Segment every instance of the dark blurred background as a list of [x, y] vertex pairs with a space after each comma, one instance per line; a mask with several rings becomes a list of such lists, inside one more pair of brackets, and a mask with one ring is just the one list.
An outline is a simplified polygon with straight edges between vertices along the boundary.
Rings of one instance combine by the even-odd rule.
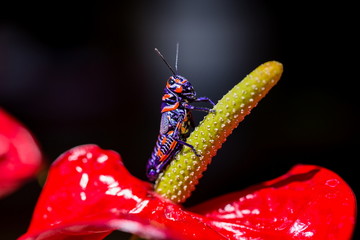
[[[263, 0], [229, 1], [136, 1], [124, 3], [108, 3], [101, 1], [79, 3], [75, 1], [38, 3], [14, 1], [0, 4], [0, 106], [22, 121], [36, 136], [49, 164], [65, 151], [77, 145], [94, 143], [103, 148], [116, 150], [122, 155], [125, 165], [133, 175], [145, 180], [145, 165], [154, 145], [159, 129], [161, 95], [170, 72], [153, 50], [156, 46], [172, 65], [175, 61], [176, 42], [180, 42], [179, 73], [191, 81], [199, 96], [208, 96], [216, 102], [237, 83], [260, 64], [270, 60], [280, 61], [284, 66], [284, 72], [280, 81], [238, 127], [219, 151], [191, 197], [185, 205], [190, 206], [210, 198], [276, 177], [286, 172], [293, 165], [303, 163], [321, 165], [334, 171], [347, 181], [357, 196], [360, 191], [359, 170], [357, 166], [359, 142], [359, 117], [357, 81], [358, 73], [355, 36], [358, 29], [355, 19], [355, 8], [345, 1], [320, 3], [316, 1], [267, 1]], [[0, 201], [0, 239], [15, 239], [26, 231], [41, 188], [35, 179]], [[106, 239], [122, 239], [123, 235], [115, 232]], [[195, 122], [200, 121], [204, 114], [195, 112]], [[356, 230], [354, 240], [360, 236]]]

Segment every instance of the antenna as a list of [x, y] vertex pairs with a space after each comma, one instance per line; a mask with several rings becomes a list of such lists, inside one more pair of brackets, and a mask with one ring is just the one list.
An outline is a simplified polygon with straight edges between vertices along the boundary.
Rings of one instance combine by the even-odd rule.
[[175, 77], [176, 73], [173, 69], [168, 63], [160, 52], [156, 47], [155, 49], [156, 53], [157, 53], [168, 67]]
[[178, 62], [179, 48], [179, 42], [177, 42], [176, 47], [176, 53], [175, 68], [176, 73], [178, 70]]

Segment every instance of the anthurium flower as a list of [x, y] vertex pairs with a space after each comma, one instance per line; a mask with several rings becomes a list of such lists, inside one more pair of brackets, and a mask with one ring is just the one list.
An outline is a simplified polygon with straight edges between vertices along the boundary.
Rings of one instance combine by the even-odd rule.
[[355, 197], [349, 186], [337, 174], [319, 166], [307, 165], [297, 165], [284, 175], [275, 179], [249, 188], [242, 191], [225, 195], [190, 209], [183, 208], [180, 203], [185, 201], [191, 194], [207, 166], [227, 137], [240, 122], [280, 78], [282, 71], [282, 64], [272, 61], [260, 66], [247, 76], [218, 102], [214, 108], [215, 112], [209, 114], [191, 134], [186, 141], [195, 147], [200, 156], [196, 156], [190, 149], [184, 148], [158, 178], [154, 185], [137, 179], [128, 172], [123, 164], [119, 154], [110, 150], [104, 150], [95, 145], [85, 145], [74, 148], [60, 156], [51, 166], [47, 180], [39, 199], [28, 231], [18, 240], [57, 240], [88, 239], [95, 240], [102, 239], [114, 230], [119, 230], [131, 233], [147, 239], [215, 239], [261, 240], [270, 239], [328, 239], [347, 240], [351, 238], [355, 220]]
[[42, 164], [42, 156], [38, 144], [30, 132], [16, 119], [4, 110], [0, 108], [0, 198], [6, 196], [15, 190], [25, 182], [36, 175], [40, 169]]
[[119, 230], [136, 234], [147, 239], [215, 239], [332, 239], [343, 240], [350, 239], [354, 225], [355, 199], [350, 187], [335, 173], [321, 167], [309, 165], [298, 165], [279, 178], [233, 193], [211, 200], [189, 210], [162, 197], [155, 193], [151, 184], [137, 179], [127, 171], [120, 157], [116, 152], [102, 149], [95, 145], [83, 145], [70, 150], [59, 157], [50, 168], [48, 178], [37, 204], [29, 230], [18, 240], [53, 240], [102, 239], [114, 230]]

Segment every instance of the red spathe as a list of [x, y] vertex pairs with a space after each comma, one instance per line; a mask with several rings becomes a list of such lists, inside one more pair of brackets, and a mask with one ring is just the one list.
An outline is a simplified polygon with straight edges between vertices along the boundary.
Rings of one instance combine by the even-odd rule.
[[163, 198], [155, 193], [151, 184], [140, 180], [131, 175], [124, 166], [119, 155], [114, 151], [102, 149], [95, 145], [83, 145], [72, 149], [60, 156], [51, 166], [47, 180], [38, 202], [28, 232], [18, 240], [52, 239], [50, 240], [102, 239], [114, 230], [129, 232], [150, 239], [185, 239], [189, 240], [208, 239], [233, 239], [246, 240], [255, 239], [259, 240], [272, 239], [327, 239], [350, 240], [354, 226], [356, 205], [354, 194], [346, 183], [337, 175], [329, 170], [317, 166], [303, 165], [296, 166], [283, 176], [239, 192], [233, 193], [214, 199], [190, 209], [186, 209]]
[[39, 147], [34, 138], [28, 130], [17, 120], [2, 109], [0, 107], [0, 198], [5, 196], [16, 190], [19, 187], [26, 181], [35, 176], [41, 168], [42, 162], [42, 156]]

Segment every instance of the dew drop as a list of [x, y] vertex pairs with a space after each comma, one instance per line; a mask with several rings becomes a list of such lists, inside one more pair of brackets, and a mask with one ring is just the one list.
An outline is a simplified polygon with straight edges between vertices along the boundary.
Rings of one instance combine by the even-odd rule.
[[337, 196], [337, 194], [335, 193], [328, 193], [324, 196], [328, 199], [335, 199]]
[[330, 179], [326, 181], [325, 184], [326, 185], [333, 188], [335, 187], [340, 183], [339, 180], [335, 179]]

